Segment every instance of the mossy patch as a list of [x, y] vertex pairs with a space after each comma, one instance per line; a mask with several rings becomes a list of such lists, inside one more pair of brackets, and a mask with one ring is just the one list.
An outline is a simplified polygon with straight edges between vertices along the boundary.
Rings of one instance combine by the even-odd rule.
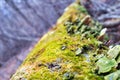
[[[106, 55], [107, 51], [108, 51], [108, 47], [103, 44], [103, 42], [99, 41], [98, 38], [100, 34], [101, 29], [100, 25], [96, 22], [93, 21], [89, 16], [89, 19], [86, 11], [80, 4], [74, 3], [73, 4], [69, 6], [66, 10], [66, 11], [60, 19], [58, 19], [56, 26], [46, 34], [45, 34], [35, 47], [31, 52], [23, 63], [16, 72], [11, 79], [12, 80], [19, 80], [22, 78], [24, 78], [26, 80], [103, 80], [104, 76], [102, 75], [98, 75], [96, 71], [95, 72], [96, 66], [95, 64], [98, 59]], [[89, 31], [88, 32], [88, 33], [85, 32]], [[67, 21], [67, 25], [66, 23]]]

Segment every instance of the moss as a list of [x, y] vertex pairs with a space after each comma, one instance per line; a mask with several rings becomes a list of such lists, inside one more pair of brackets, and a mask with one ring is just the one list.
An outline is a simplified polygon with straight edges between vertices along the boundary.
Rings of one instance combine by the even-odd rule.
[[[73, 4], [69, 6], [66, 10], [66, 11], [60, 19], [58, 19], [56, 26], [45, 35], [42, 38], [37, 44], [20, 67], [19, 68], [16, 73], [12, 76], [11, 80], [19, 80], [22, 78], [24, 78], [26, 80], [66, 80], [102, 80], [103, 78], [103, 77], [96, 74], [95, 73], [93, 69], [96, 67], [94, 65], [95, 61], [93, 55], [98, 51], [99, 51], [103, 52], [107, 50], [98, 50], [99, 46], [102, 42], [98, 40], [97, 39], [96, 37], [92, 37], [82, 38], [82, 34], [73, 34], [71, 35], [67, 33], [66, 26], [63, 24], [70, 19], [73, 23], [78, 17], [82, 21], [87, 14], [84, 8], [79, 5], [80, 4], [74, 3]], [[76, 56], [76, 50], [80, 48], [84, 48], [84, 49], [80, 56]], [[92, 22], [87, 26], [92, 26], [94, 25]], [[64, 78], [65, 75], [67, 74], [67, 79], [66, 77]], [[90, 20], [92, 21], [91, 18]]]

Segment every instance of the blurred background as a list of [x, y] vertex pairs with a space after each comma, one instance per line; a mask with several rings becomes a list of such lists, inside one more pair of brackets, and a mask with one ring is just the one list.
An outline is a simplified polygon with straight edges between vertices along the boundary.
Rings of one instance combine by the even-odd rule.
[[[15, 72], [19, 65], [20, 65], [27, 55], [38, 41], [42, 36], [43, 35], [55, 24], [57, 20], [62, 14], [63, 13], [65, 8], [70, 4], [76, 0], [0, 0], [0, 80], [9, 80], [10, 76]], [[99, 22], [105, 27], [107, 28], [107, 33], [109, 36], [110, 40], [110, 44], [120, 44], [120, 0], [78, 0], [76, 1], [81, 1], [82, 5], [86, 8], [88, 12], [94, 20], [98, 21]]]
[[66, 7], [74, 1], [75, 0], [0, 0], [0, 80], [9, 80], [9, 78], [15, 71], [25, 58], [26, 56], [33, 47], [41, 37], [41, 36], [47, 32], [49, 28], [53, 26], [56, 22], [56, 21], [61, 15]]

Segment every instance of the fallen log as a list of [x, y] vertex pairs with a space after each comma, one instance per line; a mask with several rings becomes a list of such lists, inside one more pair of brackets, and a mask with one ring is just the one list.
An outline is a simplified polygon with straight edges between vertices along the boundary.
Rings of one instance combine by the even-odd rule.
[[[120, 62], [118, 57], [120, 57], [119, 54], [120, 50], [120, 46], [116, 46], [109, 49], [107, 40], [108, 40], [107, 36], [105, 33], [106, 29], [102, 29], [101, 25], [98, 23], [92, 20], [83, 7], [78, 3], [74, 3], [69, 6], [69, 7], [65, 9], [65, 12], [57, 22], [56, 26], [51, 29], [48, 33], [44, 35], [31, 52], [23, 63], [12, 77], [11, 80], [105, 80], [110, 80], [111, 76], [112, 74], [112, 78], [111, 80], [116, 80], [120, 78], [119, 75], [120, 72], [118, 67], [119, 63]], [[115, 56], [112, 54], [115, 53]]]

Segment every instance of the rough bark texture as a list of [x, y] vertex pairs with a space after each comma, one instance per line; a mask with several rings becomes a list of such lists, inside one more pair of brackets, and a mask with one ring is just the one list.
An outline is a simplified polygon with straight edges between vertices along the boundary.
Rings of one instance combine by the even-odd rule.
[[[0, 0], [0, 67], [1, 65], [0, 72], [0, 80], [4, 80], [8, 79], [10, 74], [14, 72], [14, 71], [24, 58], [23, 56], [25, 55], [26, 56], [29, 50], [30, 46], [31, 46], [38, 41], [41, 36], [55, 23], [57, 19], [63, 12], [65, 7], [69, 5], [70, 3], [74, 1], [75, 0]], [[14, 57], [12, 56], [16, 56], [14, 55], [18, 55], [16, 57]], [[22, 53], [21, 56], [20, 53], [21, 53]], [[10, 57], [13, 57], [13, 60], [12, 58]], [[11, 58], [12, 60], [9, 60]], [[11, 70], [8, 69], [11, 68]], [[8, 74], [3, 74], [6, 73]], [[6, 65], [5, 63], [6, 61]], [[25, 51], [26, 50], [28, 51]], [[8, 66], [10, 67], [7, 67]]]

